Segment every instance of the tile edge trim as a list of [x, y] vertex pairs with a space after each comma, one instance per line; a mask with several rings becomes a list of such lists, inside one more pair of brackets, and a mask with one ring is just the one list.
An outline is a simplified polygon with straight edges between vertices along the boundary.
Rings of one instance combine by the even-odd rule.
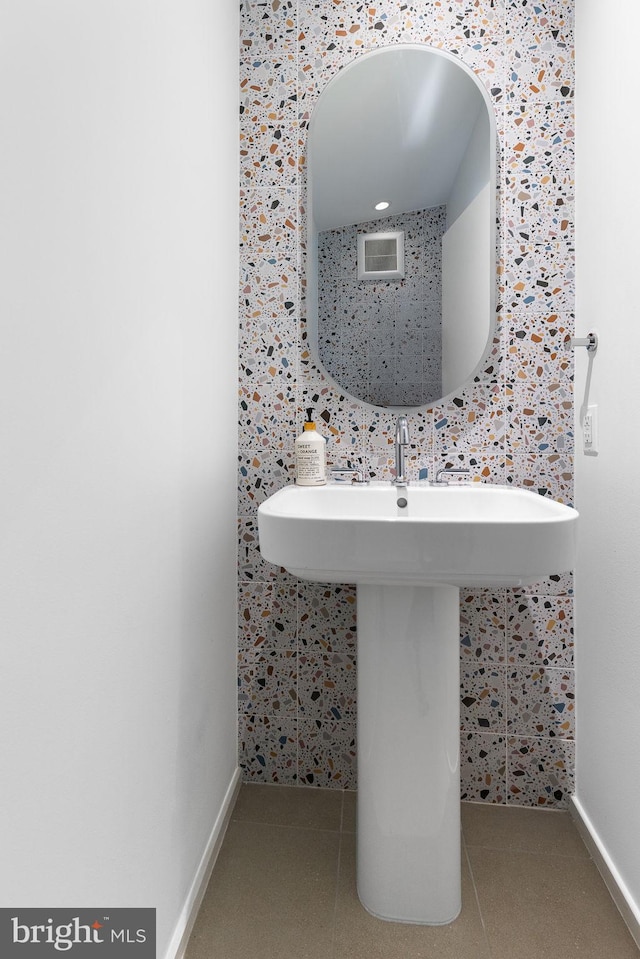
[[590, 854], [610, 894], [638, 948], [640, 948], [640, 910], [619, 873], [605, 846], [588, 816], [577, 796], [573, 794], [569, 803], [569, 811], [578, 831]]
[[236, 766], [197, 869], [165, 955], [165, 959], [184, 959], [186, 948], [192, 931], [228, 827], [241, 785], [241, 772], [239, 766]]

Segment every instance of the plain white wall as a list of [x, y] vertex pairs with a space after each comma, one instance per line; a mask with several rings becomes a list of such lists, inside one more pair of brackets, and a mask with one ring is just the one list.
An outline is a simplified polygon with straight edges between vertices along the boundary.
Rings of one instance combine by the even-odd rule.
[[447, 201], [447, 228], [450, 229], [460, 215], [464, 214], [470, 204], [491, 180], [493, 165], [490, 160], [490, 150], [495, 149], [495, 144], [492, 140], [495, 135], [489, 116], [489, 105], [479, 98], [478, 113], [463, 157]]
[[478, 364], [487, 347], [488, 312], [491, 302], [492, 271], [487, 270], [488, 253], [492, 234], [488, 226], [488, 212], [491, 208], [488, 183], [474, 198], [443, 235], [442, 248], [442, 392], [445, 396], [467, 380]]
[[0, 905], [5, 906], [152, 906], [158, 909], [158, 956], [163, 956], [183, 917], [189, 890], [236, 769], [235, 670], [237, 159], [237, 3], [231, 0], [4, 0], [0, 14], [0, 611], [3, 647], [0, 674]]
[[[597, 457], [584, 457], [579, 434], [576, 445], [576, 504], [581, 514], [576, 582], [577, 714], [577, 798], [640, 918], [640, 641], [640, 502], [638, 491], [640, 448], [633, 429], [640, 398], [640, 379], [638, 335], [638, 227], [640, 211], [640, 185], [634, 163], [633, 135], [640, 89], [636, 44], [640, 33], [640, 6], [633, 0], [577, 0], [577, 308], [576, 325], [579, 336], [595, 328], [601, 340], [593, 364], [589, 402], [598, 404], [600, 453]], [[587, 368], [586, 350], [576, 350], [576, 408], [583, 403]]]

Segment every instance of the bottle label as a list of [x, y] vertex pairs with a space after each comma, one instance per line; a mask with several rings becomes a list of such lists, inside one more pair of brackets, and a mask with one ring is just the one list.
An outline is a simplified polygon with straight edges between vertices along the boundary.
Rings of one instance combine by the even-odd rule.
[[320, 485], [325, 483], [324, 464], [321, 452], [323, 452], [317, 443], [299, 443], [297, 450], [296, 475], [296, 479], [299, 484], [308, 485]]

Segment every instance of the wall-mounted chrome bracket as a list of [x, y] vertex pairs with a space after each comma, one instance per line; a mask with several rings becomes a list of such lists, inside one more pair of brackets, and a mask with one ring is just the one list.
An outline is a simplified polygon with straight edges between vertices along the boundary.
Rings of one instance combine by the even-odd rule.
[[597, 334], [592, 332], [586, 337], [575, 337], [567, 336], [564, 340], [564, 348], [568, 351], [577, 347], [586, 347], [587, 351], [592, 354], [596, 352], [598, 345], [598, 338]]

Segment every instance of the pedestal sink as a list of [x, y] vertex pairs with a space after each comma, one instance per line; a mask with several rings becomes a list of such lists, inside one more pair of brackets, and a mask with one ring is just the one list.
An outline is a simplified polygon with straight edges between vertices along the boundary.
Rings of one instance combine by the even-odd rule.
[[577, 511], [528, 491], [502, 486], [477, 483], [467, 486], [330, 485], [316, 488], [287, 486], [270, 497], [258, 510], [260, 547], [263, 557], [306, 580], [357, 584], [358, 644], [358, 775], [357, 868], [359, 896], [365, 908], [382, 919], [439, 925], [454, 920], [460, 909], [459, 728], [459, 586], [519, 586], [574, 566]]

